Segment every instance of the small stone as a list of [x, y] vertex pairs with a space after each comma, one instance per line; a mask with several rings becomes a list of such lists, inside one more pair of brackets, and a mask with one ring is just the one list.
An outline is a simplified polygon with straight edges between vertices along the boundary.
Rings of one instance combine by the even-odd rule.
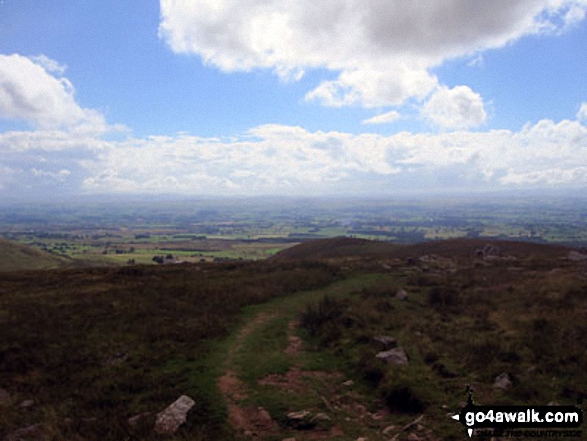
[[305, 410], [301, 410], [303, 411], [291, 412], [287, 414], [287, 418], [291, 420], [301, 420], [308, 417], [310, 414], [310, 412]]
[[349, 386], [349, 387], [354, 385], [354, 381], [353, 380], [349, 380], [342, 383], [345, 386]]
[[296, 438], [284, 438], [286, 439], [282, 439], [282, 441], [296, 441]]
[[139, 422], [142, 419], [146, 417], [151, 415], [151, 412], [145, 412], [129, 417], [127, 421], [129, 425], [134, 426], [136, 426]]
[[312, 428], [316, 426], [316, 423], [311, 416], [311, 412], [304, 410], [300, 411], [287, 413], [287, 417], [288, 421], [287, 422], [288, 425], [298, 430], [307, 430]]
[[180, 426], [185, 422], [189, 411], [195, 404], [194, 400], [185, 395], [183, 395], [163, 411], [157, 414], [157, 417], [155, 427], [155, 432], [159, 434], [168, 434], [175, 433]]
[[317, 413], [315, 416], [310, 419], [310, 423], [314, 424], [316, 429], [323, 430], [327, 430], [331, 428], [332, 426], [331, 418], [326, 414], [324, 413]]
[[495, 379], [493, 386], [495, 388], [505, 390], [511, 387], [512, 386], [512, 382], [508, 373], [503, 373], [498, 376]]
[[406, 291], [403, 289], [399, 289], [401, 290], [398, 290], [395, 296], [398, 300], [400, 300], [404, 301], [408, 299], [408, 295]]
[[368, 441], [368, 438], [362, 437], [358, 437], [356, 441]]
[[29, 400], [25, 400], [20, 403], [18, 407], [21, 408], [25, 408], [32, 407], [34, 404], [35, 403], [34, 400], [30, 399]]
[[405, 352], [401, 347], [399, 347], [386, 351], [380, 352], [376, 354], [376, 358], [380, 359], [389, 364], [396, 364], [401, 365], [408, 364], [408, 358]]

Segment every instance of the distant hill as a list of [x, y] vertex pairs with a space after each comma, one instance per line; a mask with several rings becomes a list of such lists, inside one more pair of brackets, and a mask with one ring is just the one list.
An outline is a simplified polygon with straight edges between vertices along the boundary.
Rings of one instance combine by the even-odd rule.
[[62, 267], [72, 266], [74, 261], [69, 258], [55, 255], [21, 244], [0, 238], [0, 272], [27, 270], [52, 269]]
[[500, 241], [485, 239], [454, 239], [438, 241], [431, 241], [406, 245], [344, 237], [332, 238], [309, 241], [284, 250], [276, 254], [273, 258], [279, 260], [329, 259], [350, 258], [362, 258], [366, 257], [377, 258], [404, 259], [431, 254], [443, 257], [468, 259], [475, 256], [478, 250], [482, 250], [489, 245], [495, 248], [501, 256], [528, 257], [544, 257], [553, 258], [566, 256], [571, 248], [558, 245], [532, 243], [528, 242]]

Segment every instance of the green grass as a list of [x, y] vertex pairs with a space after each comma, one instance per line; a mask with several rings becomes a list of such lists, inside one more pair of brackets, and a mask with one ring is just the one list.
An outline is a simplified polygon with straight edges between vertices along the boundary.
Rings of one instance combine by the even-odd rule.
[[3, 257], [0, 261], [0, 272], [15, 271], [30, 269], [49, 269], [69, 266], [73, 263], [67, 257], [45, 252], [29, 246], [10, 241], [0, 238], [0, 253]]

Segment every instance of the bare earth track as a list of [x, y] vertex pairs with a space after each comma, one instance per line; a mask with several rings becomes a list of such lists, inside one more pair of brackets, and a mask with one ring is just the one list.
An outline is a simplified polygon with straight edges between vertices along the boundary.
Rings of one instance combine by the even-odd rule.
[[[416, 414], [417, 423], [407, 426], [394, 421], [394, 416], [380, 404], [356, 390], [353, 383], [340, 372], [332, 369], [307, 369], [304, 365], [307, 359], [304, 340], [296, 334], [298, 321], [294, 319], [284, 321], [288, 338], [280, 353], [289, 360], [289, 368], [284, 372], [271, 373], [257, 379], [253, 384], [247, 383], [240, 378], [243, 367], [239, 365], [239, 356], [248, 352], [247, 343], [265, 328], [273, 326], [281, 319], [292, 317], [292, 312], [285, 303], [271, 312], [260, 311], [238, 331], [226, 353], [223, 375], [217, 379], [217, 385], [227, 406], [229, 423], [238, 439], [275, 440], [376, 440], [436, 440], [431, 431], [424, 426], [425, 419]], [[269, 412], [271, 404], [258, 403], [263, 390], [272, 397], [282, 396], [288, 411], [275, 415]], [[306, 412], [315, 419], [306, 426], [292, 422], [286, 415]], [[311, 405], [298, 409], [294, 403], [301, 397]], [[292, 303], [291, 308], [300, 306]], [[259, 355], [259, 364], [263, 357]]]

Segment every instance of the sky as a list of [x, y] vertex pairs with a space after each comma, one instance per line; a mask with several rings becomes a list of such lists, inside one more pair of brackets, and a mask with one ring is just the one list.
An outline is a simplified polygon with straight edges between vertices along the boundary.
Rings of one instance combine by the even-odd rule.
[[253, 196], [366, 195], [389, 196], [403, 192], [474, 192], [522, 190], [584, 192], [587, 185], [587, 0], [303, 0], [171, 0], [131, 2], [108, 0], [0, 0], [0, 199], [46, 200], [75, 195], [124, 195]]

